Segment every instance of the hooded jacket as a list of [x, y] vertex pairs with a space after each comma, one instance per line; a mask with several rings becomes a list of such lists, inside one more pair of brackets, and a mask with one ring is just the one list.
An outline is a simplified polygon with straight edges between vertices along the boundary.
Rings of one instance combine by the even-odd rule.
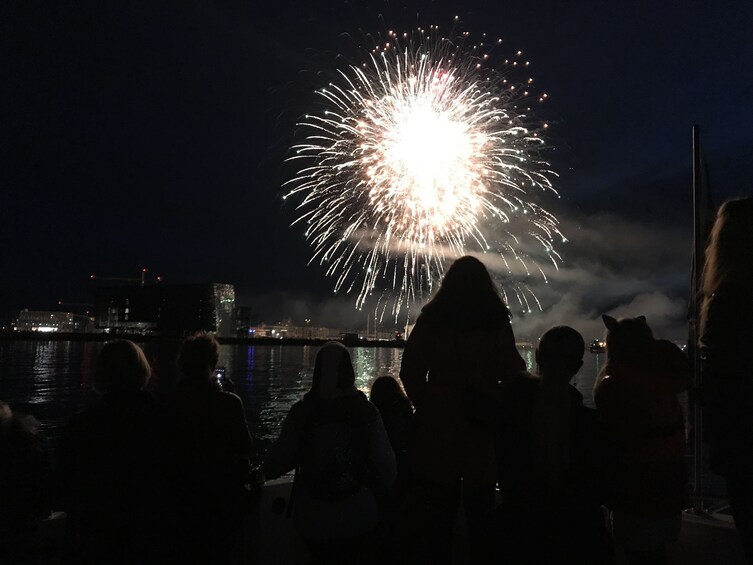
[[[295, 525], [303, 537], [310, 540], [329, 540], [360, 535], [376, 528], [378, 520], [377, 494], [388, 489], [394, 482], [396, 475], [395, 457], [378, 410], [364, 395], [349, 383], [344, 387], [341, 378], [341, 363], [350, 362], [349, 354], [342, 344], [331, 342], [324, 345], [319, 354], [312, 388], [303, 398], [292, 406], [283, 423], [281, 433], [265, 459], [262, 469], [267, 479], [274, 479], [297, 468], [300, 473], [293, 503]], [[304, 468], [315, 465], [320, 450], [329, 445], [348, 440], [347, 428], [352, 424], [360, 430], [350, 430], [366, 440], [362, 448], [367, 477], [355, 477], [361, 483], [345, 496], [323, 497], [317, 486], [319, 472]], [[348, 414], [347, 420], [338, 421], [337, 414]], [[319, 429], [312, 433], [314, 427]]]

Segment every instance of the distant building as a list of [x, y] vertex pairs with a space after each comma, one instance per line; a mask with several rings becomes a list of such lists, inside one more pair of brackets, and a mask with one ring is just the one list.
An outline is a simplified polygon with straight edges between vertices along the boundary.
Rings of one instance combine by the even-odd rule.
[[248, 333], [248, 337], [254, 338], [261, 337], [267, 337], [279, 339], [287, 338], [292, 336], [288, 335], [288, 327], [279, 325], [269, 326], [263, 324], [258, 326], [249, 328]]
[[235, 316], [235, 321], [236, 335], [239, 337], [246, 337], [253, 333], [252, 331], [257, 324], [257, 317], [252, 307], [244, 306], [236, 307]]
[[19, 314], [14, 327], [16, 331], [50, 332], [69, 333], [85, 333], [92, 330], [92, 319], [87, 316], [83, 315], [66, 312], [48, 311], [32, 311], [24, 308]]
[[215, 332], [219, 337], [235, 336], [235, 321], [234, 316], [235, 294], [233, 285], [217, 283], [202, 284], [138, 285], [103, 286], [97, 289], [96, 308], [96, 327], [108, 332], [129, 333], [155, 333], [167, 335], [184, 335], [199, 331]]
[[162, 287], [158, 285], [143, 285], [132, 284], [128, 285], [106, 286], [97, 288], [95, 304], [96, 322], [97, 327], [107, 332], [147, 334], [152, 333], [157, 329], [162, 299]]
[[296, 326], [284, 324], [275, 324], [273, 325], [262, 324], [248, 328], [248, 337], [254, 338], [258, 337], [284, 339], [308, 339], [331, 340], [337, 340], [342, 338], [343, 331], [339, 329], [306, 325], [302, 326]]
[[234, 286], [229, 284], [209, 283], [211, 284], [183, 284], [167, 285], [163, 287], [162, 298], [157, 328], [160, 333], [169, 334], [184, 334], [199, 331], [215, 332], [218, 337], [235, 337], [235, 320], [234, 316], [235, 300]]

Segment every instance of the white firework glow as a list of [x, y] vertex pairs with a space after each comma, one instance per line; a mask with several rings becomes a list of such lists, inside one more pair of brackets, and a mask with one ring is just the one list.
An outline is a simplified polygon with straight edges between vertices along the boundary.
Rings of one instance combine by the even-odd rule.
[[460, 44], [419, 30], [410, 40], [390, 32], [388, 43], [373, 50], [364, 64], [339, 71], [339, 79], [320, 91], [326, 106], [320, 114], [308, 115], [300, 125], [308, 132], [304, 142], [294, 146], [294, 157], [307, 163], [289, 183], [286, 197], [300, 195], [298, 221], [307, 225], [306, 236], [315, 251], [312, 258], [327, 266], [327, 274], [336, 278], [335, 290], [357, 291], [356, 305], [360, 308], [375, 290], [388, 290], [393, 297], [393, 313], [431, 287], [452, 259], [468, 253], [492, 253], [503, 259], [508, 271], [505, 289], [513, 291], [524, 311], [539, 303], [524, 281], [515, 279], [516, 270], [528, 277], [531, 264], [545, 276], [534, 255], [547, 257], [556, 267], [559, 257], [552, 242], [561, 237], [556, 218], [534, 202], [541, 192], [553, 190], [551, 178], [555, 175], [540, 155], [544, 142], [539, 131], [547, 127], [529, 117], [531, 100], [543, 101], [547, 94], [532, 95], [532, 77], [513, 85], [504, 71], [528, 67], [519, 53], [500, 70], [489, 67], [490, 45], [464, 49], [465, 33]]

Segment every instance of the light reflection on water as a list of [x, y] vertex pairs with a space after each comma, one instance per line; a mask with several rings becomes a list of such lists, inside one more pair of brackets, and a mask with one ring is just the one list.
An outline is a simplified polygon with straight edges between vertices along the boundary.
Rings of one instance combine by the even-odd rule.
[[100, 343], [78, 342], [13, 341], [0, 343], [0, 399], [25, 412], [34, 415], [40, 422], [42, 431], [53, 440], [58, 437], [62, 426], [76, 409], [95, 398], [90, 385], [93, 374], [93, 359], [101, 347]]
[[[93, 402], [96, 398], [91, 387], [95, 359], [104, 343], [97, 342], [34, 341], [0, 342], [0, 399], [35, 416], [40, 422], [43, 431], [55, 444], [67, 419], [75, 412]], [[243, 399], [250, 430], [258, 440], [262, 449], [266, 448], [276, 436], [289, 407], [310, 388], [317, 346], [222, 345], [220, 362], [226, 367], [226, 375], [234, 381], [237, 394]], [[385, 374], [398, 378], [402, 352], [399, 348], [364, 348], [350, 348], [356, 375], [356, 386], [367, 394], [374, 379]], [[146, 343], [142, 345], [154, 369], [156, 382], [168, 389], [176, 377], [174, 361], [177, 344]], [[583, 394], [586, 405], [593, 406], [592, 395], [593, 383], [604, 355], [586, 353], [582, 370], [573, 383]], [[535, 370], [534, 351], [524, 348], [521, 352], [529, 370]]]

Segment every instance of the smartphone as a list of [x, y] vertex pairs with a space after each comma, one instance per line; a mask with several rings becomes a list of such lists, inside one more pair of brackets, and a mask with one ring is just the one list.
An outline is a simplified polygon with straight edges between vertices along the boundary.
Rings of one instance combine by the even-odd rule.
[[215, 370], [215, 379], [217, 384], [220, 389], [224, 389], [225, 383], [225, 367], [217, 367]]

